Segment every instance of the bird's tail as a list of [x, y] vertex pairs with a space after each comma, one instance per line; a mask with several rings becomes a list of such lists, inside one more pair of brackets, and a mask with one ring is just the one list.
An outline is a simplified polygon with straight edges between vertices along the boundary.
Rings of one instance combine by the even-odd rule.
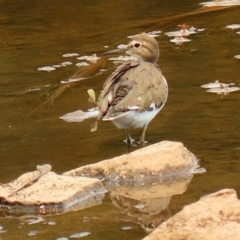
[[66, 114], [60, 117], [60, 119], [61, 119], [67, 122], [81, 122], [85, 120], [85, 119], [92, 118], [97, 118], [98, 114], [99, 111], [95, 109], [90, 109], [89, 111], [85, 112], [84, 112], [81, 110], [80, 110]]

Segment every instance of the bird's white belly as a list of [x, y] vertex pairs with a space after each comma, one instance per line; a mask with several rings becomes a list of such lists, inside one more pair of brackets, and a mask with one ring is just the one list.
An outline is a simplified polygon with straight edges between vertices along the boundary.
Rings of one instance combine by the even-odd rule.
[[113, 124], [118, 128], [122, 129], [123, 128], [132, 128], [130, 127], [137, 128], [141, 128], [146, 125], [148, 125], [151, 120], [155, 117], [160, 110], [162, 108], [160, 108], [149, 111], [139, 112], [137, 110], [135, 111], [130, 111], [125, 115], [119, 118], [112, 120]]

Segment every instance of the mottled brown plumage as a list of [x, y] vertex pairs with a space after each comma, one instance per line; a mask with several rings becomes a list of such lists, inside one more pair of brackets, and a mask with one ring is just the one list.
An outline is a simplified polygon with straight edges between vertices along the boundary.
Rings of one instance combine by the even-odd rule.
[[153, 67], [152, 63], [141, 61], [137, 61], [135, 62], [129, 62], [125, 63], [116, 69], [117, 70], [113, 73], [105, 84], [101, 94], [99, 98], [99, 108], [100, 112], [99, 119], [106, 114], [109, 109], [109, 105], [114, 108], [116, 112], [126, 111], [132, 108], [138, 109], [138, 111], [151, 110], [151, 103], [155, 103], [156, 107], [160, 107], [166, 101], [167, 91], [167, 87], [163, 77], [160, 71], [157, 67]]
[[[97, 120], [112, 121], [117, 127], [126, 129], [127, 135], [127, 142], [130, 143], [131, 139], [128, 133], [128, 129], [132, 127], [136, 128], [137, 127], [143, 128], [142, 134], [140, 138], [141, 143], [145, 143], [145, 132], [149, 123], [161, 109], [164, 105], [167, 99], [168, 93], [168, 88], [167, 83], [160, 70], [156, 65], [159, 55], [158, 43], [155, 39], [144, 33], [134, 36], [125, 50], [125, 53], [136, 58], [136, 60], [128, 61], [116, 68], [116, 69], [105, 82], [101, 93], [97, 102], [96, 107], [89, 112], [85, 113], [87, 115], [78, 118], [83, 120], [90, 117], [96, 117]], [[74, 111], [73, 115], [66, 115], [62, 117], [65, 121], [73, 121], [77, 114]], [[122, 51], [118, 49], [105, 53], [106, 54], [112, 54]]]

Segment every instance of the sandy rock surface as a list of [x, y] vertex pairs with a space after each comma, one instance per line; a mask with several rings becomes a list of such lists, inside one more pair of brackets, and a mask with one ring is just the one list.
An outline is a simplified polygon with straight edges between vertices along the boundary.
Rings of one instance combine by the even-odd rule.
[[102, 178], [108, 180], [141, 180], [142, 178], [153, 177], [167, 177], [176, 175], [189, 173], [190, 170], [198, 167], [196, 157], [185, 148], [182, 143], [178, 142], [164, 141], [137, 150], [128, 154], [125, 154], [115, 158], [99, 162], [99, 163], [84, 166], [64, 173], [64, 175], [73, 176], [93, 177], [98, 178]]
[[240, 202], [235, 191], [231, 189], [225, 189], [209, 195], [202, 198], [197, 202], [187, 206], [185, 206], [183, 210], [162, 224], [148, 236], [143, 239], [146, 240], [217, 240], [240, 240]]
[[98, 204], [100, 203], [103, 198], [106, 191], [102, 184], [99, 180], [95, 179], [79, 177], [66, 176], [58, 175], [53, 172], [49, 172], [42, 176], [37, 180], [29, 185], [24, 184], [30, 179], [36, 179], [36, 171], [32, 172], [26, 173], [21, 176], [17, 179], [10, 183], [0, 185], [0, 199], [1, 203], [14, 207], [14, 206], [23, 207], [25, 206], [30, 207], [30, 206], [35, 207], [42, 205], [46, 206], [50, 205], [58, 208], [58, 210], [62, 209], [64, 211], [68, 209], [77, 204], [85, 202], [89, 205], [90, 200], [89, 199], [95, 196], [102, 196], [99, 198], [95, 198], [91, 203], [91, 205]]

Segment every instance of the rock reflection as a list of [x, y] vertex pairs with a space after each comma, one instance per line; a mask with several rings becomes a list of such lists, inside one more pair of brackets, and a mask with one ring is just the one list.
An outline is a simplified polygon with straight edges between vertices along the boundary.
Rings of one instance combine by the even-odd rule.
[[145, 181], [127, 181], [111, 182], [113, 181], [105, 182], [104, 184], [106, 188], [110, 193], [110, 198], [114, 206], [121, 210], [127, 215], [127, 219], [123, 219], [123, 221], [134, 222], [141, 225], [142, 228], [147, 232], [151, 232], [163, 222], [170, 218], [171, 216], [170, 210], [168, 208], [172, 196], [182, 194], [186, 191], [188, 186], [191, 181], [193, 175], [189, 174], [183, 175], [175, 177], [167, 178], [162, 181], [152, 178]]

